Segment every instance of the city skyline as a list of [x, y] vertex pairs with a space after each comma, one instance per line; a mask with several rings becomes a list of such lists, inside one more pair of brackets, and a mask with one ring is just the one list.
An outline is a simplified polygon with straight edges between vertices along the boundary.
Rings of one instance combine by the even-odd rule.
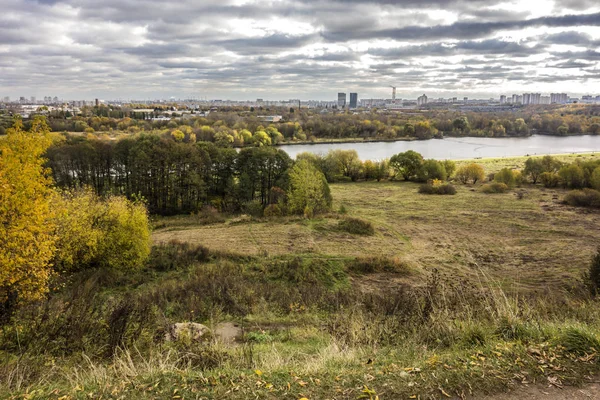
[[335, 100], [331, 93], [342, 91], [363, 93], [363, 97], [390, 98], [393, 85], [399, 98], [416, 98], [424, 93], [433, 98], [453, 96], [475, 98], [496, 97], [501, 94], [568, 92], [579, 98], [600, 85], [600, 4], [590, 0], [543, 0], [532, 2], [497, 0], [401, 0], [336, 0], [329, 2], [279, 0], [265, 2], [233, 0], [193, 2], [183, 1], [167, 5], [154, 0], [111, 0], [99, 3], [88, 0], [8, 0], [0, 17], [0, 95], [9, 97], [57, 95], [62, 98], [162, 98], [187, 96], [241, 100], [257, 98]]

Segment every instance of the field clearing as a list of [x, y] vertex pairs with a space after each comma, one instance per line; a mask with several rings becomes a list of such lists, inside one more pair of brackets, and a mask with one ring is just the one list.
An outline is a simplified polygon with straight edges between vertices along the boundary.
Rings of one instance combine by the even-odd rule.
[[[377, 232], [372, 236], [353, 235], [337, 230], [337, 223], [342, 216], [336, 213], [314, 220], [291, 218], [249, 221], [237, 224], [221, 223], [200, 226], [186, 223], [187, 219], [162, 219], [166, 226], [155, 231], [152, 237], [155, 243], [177, 240], [207, 246], [210, 250], [267, 256], [288, 255], [319, 257], [367, 257], [382, 256], [396, 258], [416, 272], [413, 283], [420, 283], [419, 273], [435, 269], [456, 277], [497, 282], [506, 290], [544, 291], [558, 289], [567, 290], [581, 275], [600, 240], [600, 212], [570, 207], [560, 203], [566, 191], [527, 186], [508, 193], [488, 195], [481, 193], [476, 187], [457, 185], [458, 193], [454, 196], [419, 195], [417, 184], [402, 182], [361, 182], [331, 185], [335, 211], [343, 204], [350, 216], [355, 216], [372, 222]], [[518, 190], [525, 192], [523, 200], [517, 197]]]

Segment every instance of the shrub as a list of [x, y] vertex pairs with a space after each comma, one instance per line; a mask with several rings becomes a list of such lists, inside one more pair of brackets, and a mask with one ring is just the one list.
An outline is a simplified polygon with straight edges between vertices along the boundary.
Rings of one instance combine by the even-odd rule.
[[575, 189], [582, 188], [584, 184], [584, 171], [578, 164], [572, 164], [567, 166], [563, 166], [558, 173], [562, 182], [564, 186]]
[[58, 239], [57, 246], [58, 250], [55, 256], [54, 263], [58, 269], [73, 271], [93, 267], [104, 267], [125, 269], [142, 267], [150, 254], [150, 230], [148, 217], [145, 206], [140, 203], [132, 202], [123, 197], [113, 197], [103, 200], [90, 190], [82, 190], [73, 192], [67, 192], [55, 198], [54, 207], [56, 211], [56, 222]]
[[338, 228], [343, 231], [353, 234], [362, 235], [373, 235], [375, 231], [373, 226], [371, 222], [357, 218], [345, 218], [338, 223]]
[[600, 247], [598, 247], [596, 254], [592, 258], [589, 269], [585, 277], [591, 292], [595, 296], [600, 293]]
[[484, 179], [485, 175], [483, 167], [480, 164], [473, 163], [460, 167], [457, 171], [455, 177], [464, 184], [471, 182], [474, 184]]
[[443, 181], [447, 180], [447, 173], [445, 167], [443, 163], [432, 159], [427, 159], [429, 160], [425, 160], [417, 172], [417, 180], [421, 182], [426, 182], [435, 179]]
[[254, 201], [247, 202], [243, 205], [242, 209], [244, 213], [256, 218], [262, 217], [264, 213], [263, 207], [260, 201], [256, 200], [252, 200]]
[[505, 183], [493, 182], [492, 183], [486, 184], [481, 187], [481, 191], [484, 193], [488, 194], [505, 193], [509, 188]]
[[600, 192], [592, 189], [586, 188], [582, 190], [574, 190], [568, 193], [565, 197], [564, 202], [572, 206], [585, 207], [600, 208]]
[[419, 187], [419, 193], [424, 194], [450, 195], [456, 195], [456, 189], [453, 185], [449, 184], [441, 185], [424, 184]]
[[264, 210], [264, 216], [267, 217], [278, 217], [284, 215], [280, 206], [276, 204], [269, 204]]
[[498, 183], [502, 183], [504, 184], [509, 188], [514, 188], [517, 183], [515, 172], [510, 169], [506, 168], [504, 168], [494, 175], [494, 181]]
[[456, 164], [454, 161], [450, 160], [446, 160], [442, 161], [443, 164], [447, 174], [447, 178], [450, 179], [456, 170]]
[[551, 188], [557, 187], [560, 181], [560, 178], [557, 173], [553, 172], [545, 172], [541, 174], [539, 178], [544, 187]]
[[593, 189], [598, 190], [600, 191], [600, 166], [594, 169], [591, 175], [590, 180], [590, 184]]

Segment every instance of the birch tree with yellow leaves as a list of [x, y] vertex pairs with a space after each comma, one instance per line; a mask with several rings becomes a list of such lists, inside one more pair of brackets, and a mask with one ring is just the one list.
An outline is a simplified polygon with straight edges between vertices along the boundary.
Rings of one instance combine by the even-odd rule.
[[51, 143], [48, 126], [43, 118], [35, 118], [29, 132], [24, 131], [20, 120], [16, 120], [14, 127], [7, 130], [7, 137], [0, 141], [0, 303], [5, 307], [19, 300], [36, 300], [45, 294], [52, 269], [50, 263], [55, 251], [55, 239], [50, 202], [53, 192], [51, 185], [50, 171], [45, 167], [43, 155]]

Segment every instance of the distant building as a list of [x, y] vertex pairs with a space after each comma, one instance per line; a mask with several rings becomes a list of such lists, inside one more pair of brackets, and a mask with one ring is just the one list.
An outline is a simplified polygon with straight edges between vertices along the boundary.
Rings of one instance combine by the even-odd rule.
[[339, 108], [345, 108], [346, 104], [346, 93], [338, 93], [338, 99], [337, 104]]
[[358, 94], [356, 93], [350, 93], [350, 95], [349, 108], [354, 109], [356, 109], [358, 104]]
[[568, 97], [566, 93], [551, 93], [550, 97], [551, 99], [551, 104], [563, 104], [567, 103], [568, 99]]
[[417, 98], [417, 105], [419, 106], [427, 104], [428, 99], [426, 95], [424, 93], [423, 95]]
[[463, 100], [464, 103], [468, 103], [468, 97], [464, 97]]
[[538, 104], [547, 105], [551, 104], [551, 97], [549, 96], [541, 96], [540, 99], [540, 103]]
[[500, 104], [505, 104], [507, 103], [507, 99], [505, 95], [501, 95], [500, 98]]

